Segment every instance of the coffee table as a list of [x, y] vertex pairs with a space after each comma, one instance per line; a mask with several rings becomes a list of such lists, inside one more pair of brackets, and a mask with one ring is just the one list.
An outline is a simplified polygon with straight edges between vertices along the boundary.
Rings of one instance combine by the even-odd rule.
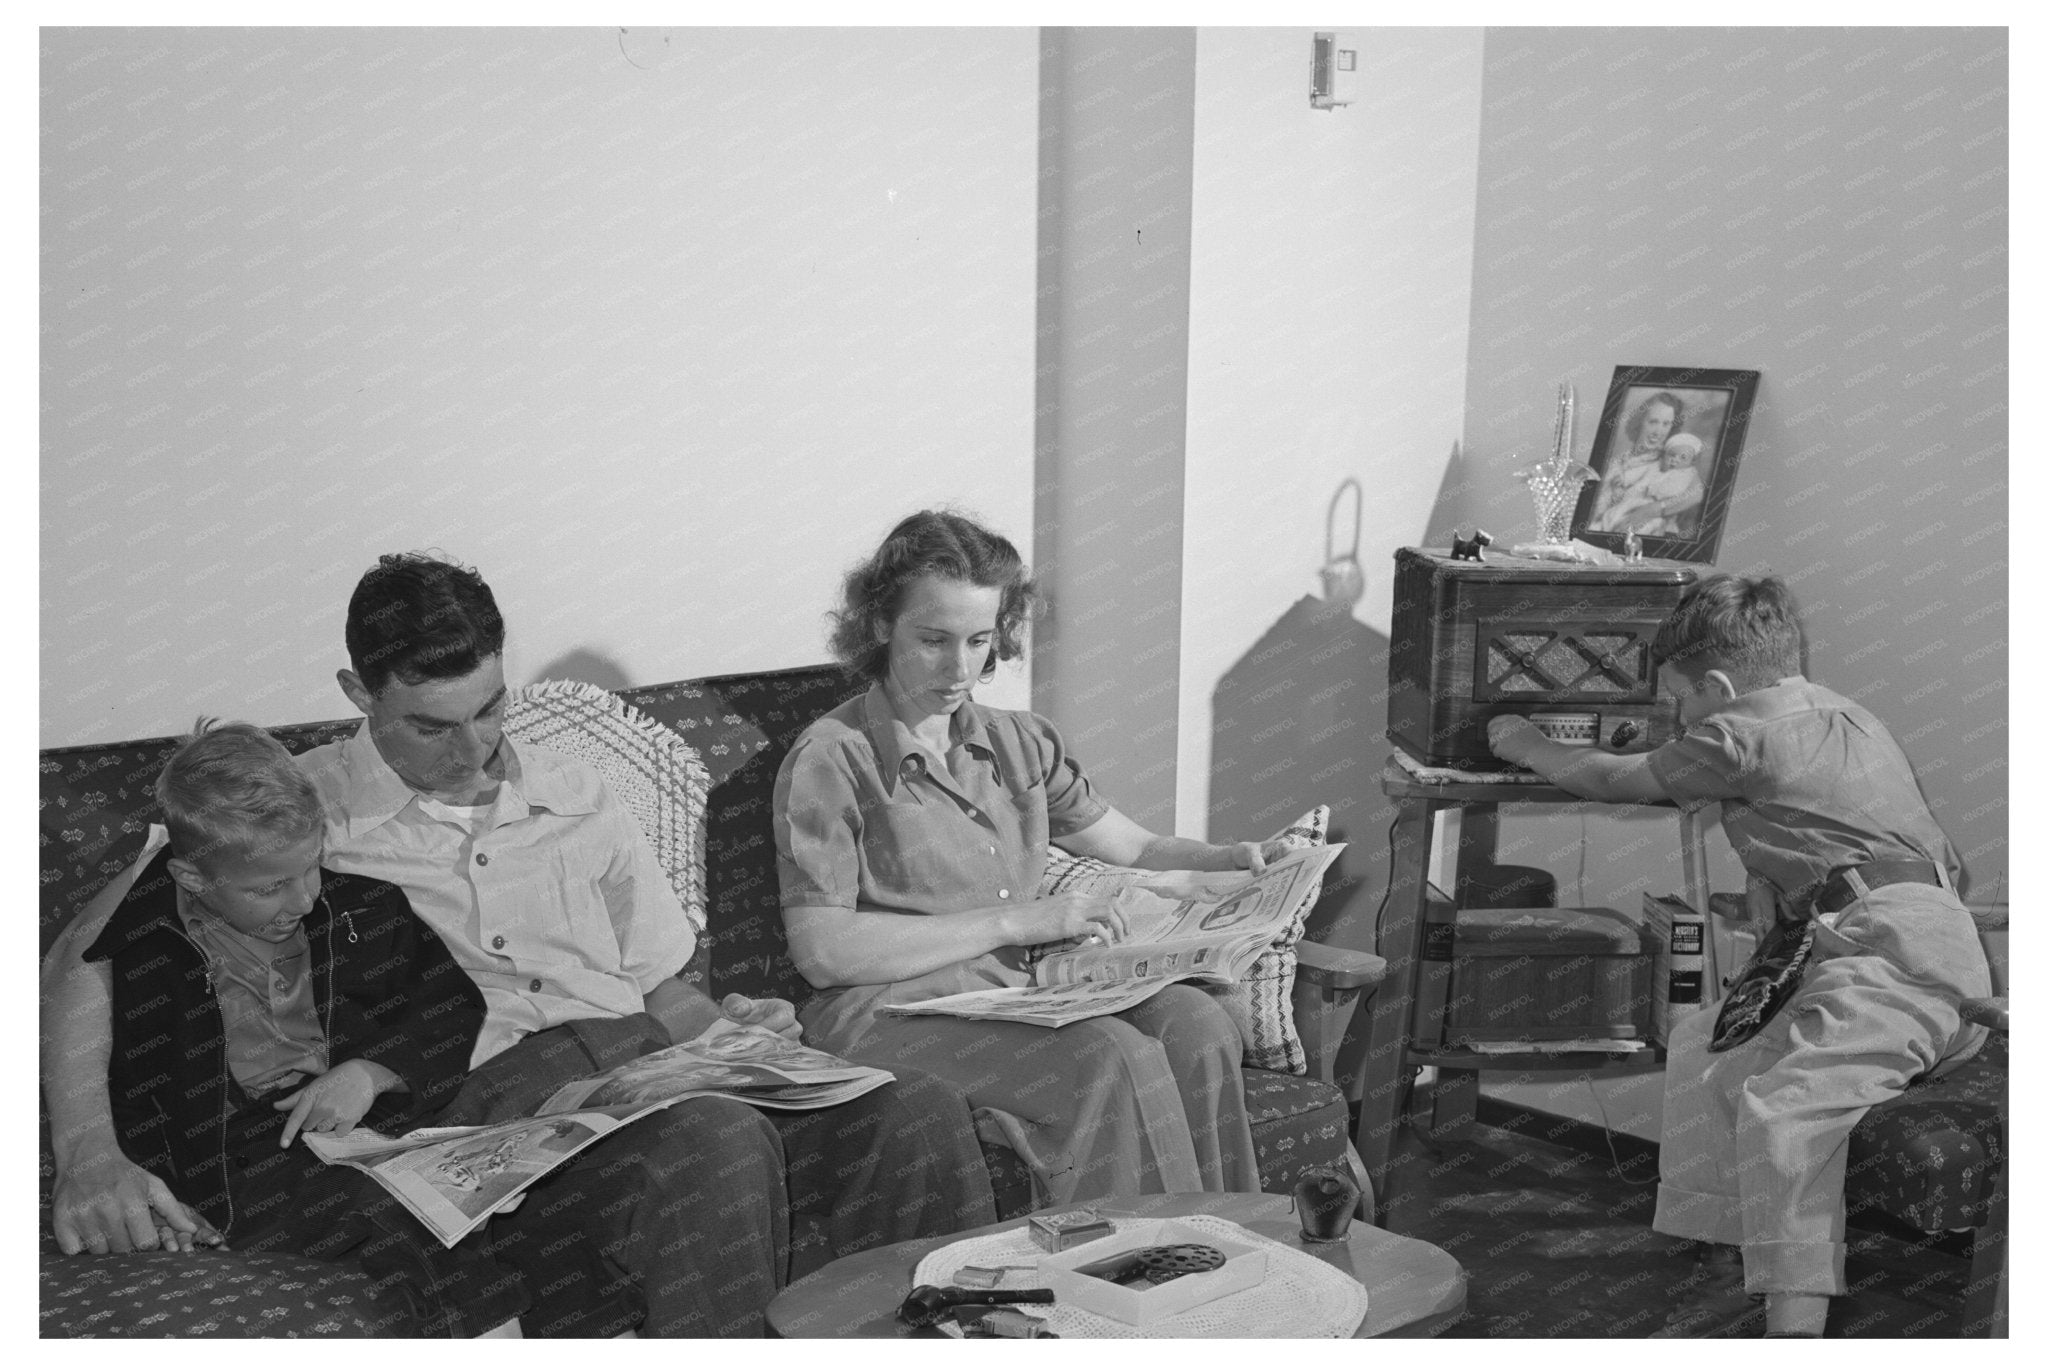
[[[1436, 1246], [1354, 1221], [1346, 1241], [1317, 1246], [1298, 1241], [1299, 1225], [1289, 1197], [1269, 1194], [1172, 1194], [1097, 1201], [1088, 1205], [1107, 1214], [1159, 1218], [1205, 1214], [1225, 1219], [1300, 1249], [1352, 1275], [1368, 1289], [1368, 1311], [1356, 1337], [1425, 1337], [1439, 1334], [1462, 1316], [1466, 1299], [1466, 1275], [1456, 1259]], [[937, 1328], [911, 1329], [895, 1319], [895, 1309], [912, 1286], [911, 1276], [921, 1259], [936, 1246], [1020, 1225], [1022, 1218], [966, 1232], [900, 1243], [847, 1256], [789, 1286], [771, 1302], [766, 1313], [770, 1335], [786, 1338], [880, 1338], [944, 1336]]]

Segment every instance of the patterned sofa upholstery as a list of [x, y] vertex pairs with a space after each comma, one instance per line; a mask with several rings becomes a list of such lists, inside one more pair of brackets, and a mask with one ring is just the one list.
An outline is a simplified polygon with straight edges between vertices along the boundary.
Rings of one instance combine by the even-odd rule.
[[1968, 1232], [1972, 1265], [1964, 1305], [1965, 1337], [2007, 1337], [2007, 1283], [2009, 1048], [2004, 1002], [2010, 993], [2007, 912], [2003, 906], [1972, 907], [1992, 974], [1995, 1000], [1963, 1003], [1964, 1016], [1991, 1027], [1986, 1043], [1976, 1056], [1947, 1075], [1910, 1085], [1900, 1096], [1872, 1110], [1850, 1135], [1844, 1204], [1852, 1221], [1889, 1223], [1922, 1234]]
[[[857, 690], [837, 667], [815, 667], [636, 687], [618, 695], [679, 733], [700, 755], [711, 777], [705, 862], [710, 925], [684, 975], [715, 996], [730, 991], [803, 1000], [810, 989], [788, 960], [780, 915], [771, 818], [773, 783], [782, 758], [801, 730]], [[43, 1335], [388, 1335], [398, 1320], [392, 1297], [355, 1272], [288, 1257], [203, 1256], [62, 1257], [48, 1234], [48, 1162], [46, 1141], [41, 1206]], [[151, 784], [174, 740], [159, 738], [42, 751], [40, 758], [40, 938], [43, 950], [99, 888], [133, 859], [152, 814]], [[1284, 1192], [1309, 1168], [1346, 1162], [1350, 1119], [1343, 1093], [1321, 1080], [1247, 1070], [1246, 1087], [1263, 1184]], [[985, 1148], [1004, 1217], [1028, 1210], [1032, 1193], [1025, 1169], [1006, 1148]], [[358, 722], [344, 720], [280, 727], [273, 732], [295, 752], [347, 735]], [[187, 1300], [197, 1275], [221, 1276], [222, 1297], [244, 1308], [195, 1318]]]

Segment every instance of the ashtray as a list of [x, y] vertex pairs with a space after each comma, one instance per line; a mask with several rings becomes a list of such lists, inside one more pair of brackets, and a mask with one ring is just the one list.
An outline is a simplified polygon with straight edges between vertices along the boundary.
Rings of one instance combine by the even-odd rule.
[[[1042, 1259], [1037, 1266], [1040, 1284], [1055, 1291], [1058, 1302], [1141, 1328], [1264, 1282], [1267, 1268], [1266, 1250], [1177, 1220], [1165, 1219], [1130, 1223], [1113, 1234]], [[1084, 1267], [1106, 1267], [1112, 1276], [1127, 1262], [1135, 1268], [1139, 1259], [1130, 1253], [1174, 1247], [1173, 1260], [1186, 1265], [1210, 1263], [1210, 1258], [1183, 1249], [1203, 1246], [1222, 1256], [1221, 1264], [1212, 1270], [1182, 1271], [1160, 1281], [1140, 1276], [1122, 1285], [1103, 1275], [1082, 1273]]]

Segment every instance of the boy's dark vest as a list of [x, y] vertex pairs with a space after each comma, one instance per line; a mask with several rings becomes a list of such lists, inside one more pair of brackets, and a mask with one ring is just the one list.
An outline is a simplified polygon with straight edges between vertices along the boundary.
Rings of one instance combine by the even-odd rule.
[[[130, 1159], [161, 1177], [182, 1200], [217, 1219], [227, 1206], [228, 1119], [241, 1091], [229, 1083], [224, 1028], [206, 958], [182, 931], [166, 849], [147, 865], [84, 958], [110, 961], [112, 967], [110, 1101], [120, 1147]], [[364, 1121], [376, 1127], [413, 1126], [452, 1097], [463, 1081], [485, 1011], [481, 995], [430, 928], [417, 919], [401, 889], [381, 880], [323, 870], [321, 894], [303, 923], [309, 946], [315, 1012], [326, 1034], [330, 1064], [363, 1057], [387, 1066], [406, 1080], [411, 1089], [382, 1095]]]

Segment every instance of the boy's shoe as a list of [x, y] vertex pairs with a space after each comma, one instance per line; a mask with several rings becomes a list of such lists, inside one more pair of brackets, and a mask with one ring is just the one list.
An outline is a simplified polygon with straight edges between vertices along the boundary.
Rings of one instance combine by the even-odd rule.
[[1686, 1297], [1668, 1313], [1661, 1327], [1649, 1335], [1655, 1339], [1717, 1339], [1761, 1337], [1764, 1330], [1764, 1304], [1761, 1296], [1752, 1297], [1745, 1288], [1739, 1248], [1706, 1243], [1699, 1255], [1700, 1269], [1680, 1285]]
[[1741, 1246], [1725, 1243], [1699, 1242], [1695, 1254], [1695, 1259], [1702, 1266], [1715, 1268], [1734, 1267], [1738, 1269], [1743, 1265]]

